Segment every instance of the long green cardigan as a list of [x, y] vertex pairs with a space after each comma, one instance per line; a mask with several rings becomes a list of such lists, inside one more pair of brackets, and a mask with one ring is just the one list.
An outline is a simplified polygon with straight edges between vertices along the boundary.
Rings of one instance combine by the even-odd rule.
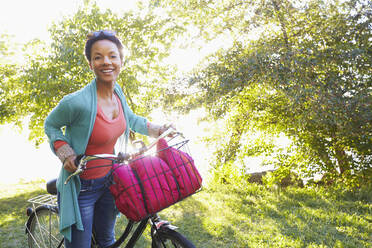
[[[51, 148], [55, 154], [54, 143], [57, 140], [62, 140], [68, 143], [72, 147], [76, 154], [84, 154], [93, 129], [97, 112], [97, 91], [96, 78], [93, 81], [80, 90], [66, 96], [59, 103], [51, 112], [46, 119], [44, 124], [45, 132], [48, 137]], [[79, 177], [73, 177], [66, 186], [64, 183], [66, 179], [70, 174], [62, 166], [57, 182], [57, 188], [59, 193], [60, 211], [59, 209], [60, 219], [60, 230], [64, 237], [71, 241], [71, 226], [75, 224], [78, 230], [83, 230], [77, 197], [80, 191], [80, 181]], [[125, 117], [127, 127], [124, 134], [125, 144], [127, 144], [130, 129], [141, 134], [148, 135], [147, 123], [147, 119], [136, 115], [132, 112], [127, 103], [124, 95], [119, 85], [115, 84], [114, 92], [117, 94], [121, 101]]]

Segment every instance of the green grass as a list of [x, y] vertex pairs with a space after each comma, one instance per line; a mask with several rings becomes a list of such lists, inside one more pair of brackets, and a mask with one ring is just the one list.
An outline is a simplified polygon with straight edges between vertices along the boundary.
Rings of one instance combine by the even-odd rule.
[[[359, 191], [354, 193], [328, 190], [320, 188], [290, 188], [280, 191], [273, 191], [257, 185], [248, 185], [243, 187], [225, 186], [206, 189], [161, 212], [162, 218], [170, 220], [172, 224], [179, 227], [179, 231], [192, 240], [197, 247], [205, 248], [252, 247], [372, 247], [372, 192], [368, 190]], [[14, 185], [0, 185], [0, 247], [26, 247], [26, 236], [24, 232], [24, 224], [26, 220], [25, 209], [27, 205], [27, 199], [35, 195], [42, 193], [43, 181], [29, 183], [21, 183]], [[150, 243], [148, 234], [137, 247], [149, 247]]]
[[27, 219], [26, 212], [27, 200], [39, 194], [45, 194], [44, 187], [45, 183], [42, 181], [34, 181], [36, 182], [29, 183], [21, 182], [17, 184], [8, 184], [10, 185], [0, 184], [0, 248], [22, 248], [27, 247], [27, 238], [25, 234], [25, 227], [24, 225]]

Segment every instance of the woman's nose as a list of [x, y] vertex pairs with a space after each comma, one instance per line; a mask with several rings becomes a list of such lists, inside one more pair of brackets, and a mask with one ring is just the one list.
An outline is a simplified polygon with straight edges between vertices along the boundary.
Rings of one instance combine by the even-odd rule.
[[104, 64], [111, 64], [111, 61], [109, 57], [107, 56], [105, 56], [104, 58], [104, 62], [103, 60]]

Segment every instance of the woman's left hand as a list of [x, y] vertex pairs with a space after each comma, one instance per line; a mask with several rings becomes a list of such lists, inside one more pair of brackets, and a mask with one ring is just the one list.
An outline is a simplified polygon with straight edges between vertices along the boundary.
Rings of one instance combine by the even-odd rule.
[[[164, 125], [160, 127], [159, 132], [159, 136], [163, 134], [166, 131], [171, 128], [175, 131], [176, 131], [175, 125], [172, 123], [168, 124], [164, 124]], [[171, 132], [168, 136], [168, 137], [172, 137], [174, 136], [174, 132]]]

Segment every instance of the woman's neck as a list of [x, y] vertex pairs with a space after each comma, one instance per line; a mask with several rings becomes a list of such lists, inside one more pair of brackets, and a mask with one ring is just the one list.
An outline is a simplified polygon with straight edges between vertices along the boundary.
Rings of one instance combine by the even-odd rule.
[[101, 83], [97, 81], [97, 96], [102, 99], [112, 99], [113, 96], [115, 83], [110, 84], [106, 83]]

